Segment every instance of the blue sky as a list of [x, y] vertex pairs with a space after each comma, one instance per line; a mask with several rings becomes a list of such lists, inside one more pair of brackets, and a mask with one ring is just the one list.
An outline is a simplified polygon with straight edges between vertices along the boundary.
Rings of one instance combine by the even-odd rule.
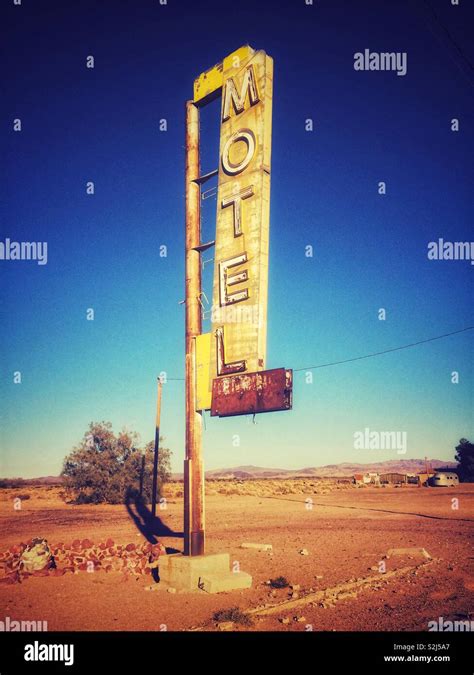
[[[301, 368], [383, 350], [473, 325], [472, 265], [467, 261], [428, 261], [427, 243], [434, 240], [467, 241], [472, 240], [472, 183], [474, 76], [443, 28], [473, 63], [474, 50], [467, 33], [472, 13], [467, 3], [430, 2], [441, 24], [422, 2], [274, 2], [221, 3], [144, 0], [65, 3], [40, 1], [4, 7], [6, 31], [4, 100], [1, 131], [5, 160], [2, 170], [1, 240], [48, 241], [48, 265], [40, 266], [32, 261], [2, 261], [1, 475], [33, 476], [59, 473], [64, 455], [80, 440], [91, 420], [104, 420], [139, 431], [145, 442], [153, 437], [156, 375], [161, 371], [181, 379], [184, 367], [184, 241], [184, 100], [191, 98], [193, 78], [244, 43], [266, 50], [274, 59], [274, 91], [269, 308], [267, 367]], [[306, 382], [305, 370], [295, 374], [294, 411], [249, 417], [205, 420], [204, 455], [207, 469], [246, 464], [298, 468], [345, 461], [364, 462], [400, 458], [395, 451], [354, 449], [354, 432], [365, 429], [407, 431], [407, 458], [425, 456], [451, 460], [457, 439], [473, 435], [473, 335], [471, 331], [403, 351], [314, 371], [312, 385]], [[184, 455], [184, 384], [172, 379], [163, 392], [162, 432], [174, 454], [173, 468], [180, 472]], [[354, 53], [365, 50], [407, 52], [408, 73], [354, 71]], [[203, 114], [204, 169], [217, 166], [217, 106]], [[203, 239], [213, 238], [216, 200], [209, 199], [204, 210]], [[14, 118], [22, 119], [22, 132], [11, 130]], [[378, 195], [378, 181], [386, 181], [387, 195]], [[95, 56], [95, 69], [85, 68], [87, 55]], [[451, 132], [451, 118], [460, 119], [460, 131]], [[22, 371], [22, 384], [13, 384], [13, 371]], [[85, 186], [92, 179], [96, 194], [87, 196]], [[314, 119], [314, 132], [304, 131], [307, 118]], [[95, 321], [86, 321], [86, 309], [94, 308]], [[158, 120], [166, 118], [168, 130], [160, 133]], [[168, 257], [159, 258], [159, 246], [168, 246]], [[305, 257], [305, 246], [313, 245], [314, 258]], [[459, 384], [451, 384], [451, 372], [459, 372]], [[379, 308], [386, 309], [386, 321], [378, 320]]]

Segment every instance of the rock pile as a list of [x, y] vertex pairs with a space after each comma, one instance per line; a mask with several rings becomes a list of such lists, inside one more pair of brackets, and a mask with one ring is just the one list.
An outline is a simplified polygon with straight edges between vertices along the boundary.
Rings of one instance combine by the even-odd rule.
[[167, 553], [164, 546], [160, 543], [154, 544], [147, 542], [137, 545], [133, 543], [117, 544], [110, 538], [96, 545], [89, 539], [76, 539], [70, 545], [60, 542], [50, 546], [45, 539], [37, 538], [25, 544], [14, 545], [4, 552], [0, 552], [0, 583], [16, 583], [29, 576], [62, 576], [67, 573], [91, 572], [122, 573], [125, 580], [132, 576], [138, 577], [143, 574], [150, 574], [158, 565], [159, 556]]

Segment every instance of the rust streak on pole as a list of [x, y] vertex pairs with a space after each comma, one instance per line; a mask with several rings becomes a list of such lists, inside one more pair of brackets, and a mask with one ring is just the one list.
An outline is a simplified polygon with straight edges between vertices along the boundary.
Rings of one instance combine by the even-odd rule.
[[185, 263], [185, 299], [186, 317], [185, 340], [185, 388], [186, 410], [186, 428], [184, 476], [184, 555], [203, 555], [205, 550], [204, 495], [204, 475], [202, 457], [202, 413], [196, 410], [196, 352], [195, 337], [201, 334], [202, 325], [200, 300], [201, 288], [201, 266], [200, 253], [196, 248], [201, 244], [200, 185], [196, 181], [200, 174], [199, 131], [199, 109], [189, 100], [186, 104], [186, 162], [185, 185], [186, 202]]

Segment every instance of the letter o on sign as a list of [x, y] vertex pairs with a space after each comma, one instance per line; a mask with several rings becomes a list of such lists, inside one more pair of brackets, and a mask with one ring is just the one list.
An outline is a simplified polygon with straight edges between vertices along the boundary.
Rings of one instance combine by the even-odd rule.
[[[248, 129], [243, 129], [234, 133], [227, 141], [224, 146], [222, 156], [222, 165], [225, 172], [231, 175], [235, 175], [243, 171], [249, 164], [252, 159], [255, 152], [255, 137], [252, 131]], [[247, 151], [245, 156], [241, 161], [236, 164], [232, 163], [229, 158], [229, 154], [231, 146], [238, 141], [242, 141], [246, 143], [247, 147]]]

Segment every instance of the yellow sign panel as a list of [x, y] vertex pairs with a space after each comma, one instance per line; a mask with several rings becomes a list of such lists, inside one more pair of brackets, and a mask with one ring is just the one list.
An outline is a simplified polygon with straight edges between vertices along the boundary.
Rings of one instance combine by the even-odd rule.
[[209, 387], [210, 379], [211, 336], [211, 332], [199, 335], [195, 338], [196, 342], [196, 410], [203, 410], [210, 409], [211, 405], [211, 391]]
[[211, 333], [199, 336], [196, 340], [197, 393], [197, 409], [209, 409], [211, 405], [212, 380], [219, 376], [265, 370], [267, 313], [270, 187], [273, 68], [273, 60], [263, 52], [244, 46], [226, 57], [224, 61], [197, 78], [194, 85], [194, 103], [205, 104], [221, 91], [222, 95], [216, 231]]
[[219, 94], [223, 84], [223, 74], [230, 66], [237, 66], [255, 52], [250, 46], [245, 45], [233, 52], [224, 59], [224, 61], [216, 65], [198, 76], [194, 83], [194, 103], [201, 105], [207, 102]]

